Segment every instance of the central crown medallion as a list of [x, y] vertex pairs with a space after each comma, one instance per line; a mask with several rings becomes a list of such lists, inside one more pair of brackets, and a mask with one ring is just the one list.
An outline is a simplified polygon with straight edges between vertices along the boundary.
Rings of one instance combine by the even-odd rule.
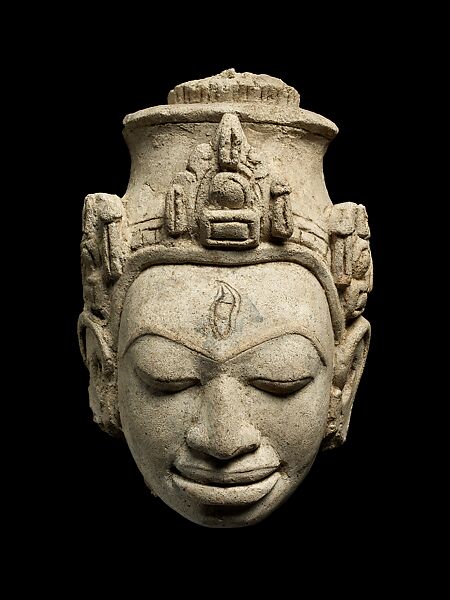
[[222, 117], [213, 142], [198, 145], [189, 157], [186, 170], [176, 175], [167, 194], [165, 216], [167, 230], [171, 236], [179, 236], [186, 233], [197, 234], [202, 246], [225, 249], [245, 249], [258, 247], [262, 232], [267, 237], [287, 239], [293, 234], [293, 219], [289, 196], [290, 188], [286, 183], [272, 177], [258, 152], [248, 143], [238, 117], [234, 114], [226, 114]]

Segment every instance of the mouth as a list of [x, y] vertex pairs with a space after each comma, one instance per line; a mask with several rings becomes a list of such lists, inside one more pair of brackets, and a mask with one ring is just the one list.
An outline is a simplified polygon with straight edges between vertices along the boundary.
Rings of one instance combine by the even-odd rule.
[[181, 469], [173, 468], [171, 473], [173, 481], [177, 488], [202, 504], [213, 505], [229, 505], [240, 506], [256, 502], [266, 496], [273, 488], [281, 476], [276, 465], [264, 467], [252, 470], [240, 472], [226, 472], [212, 471], [195, 467], [185, 467]]

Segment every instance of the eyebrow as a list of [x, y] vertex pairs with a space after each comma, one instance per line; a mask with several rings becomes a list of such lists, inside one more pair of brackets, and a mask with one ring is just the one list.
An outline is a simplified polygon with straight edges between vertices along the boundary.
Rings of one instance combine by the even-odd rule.
[[130, 347], [141, 338], [147, 336], [160, 337], [198, 354], [207, 359], [219, 363], [225, 363], [236, 358], [245, 353], [251, 351], [268, 342], [274, 340], [290, 335], [299, 335], [305, 338], [313, 345], [319, 356], [324, 366], [328, 365], [325, 357], [325, 353], [319, 341], [313, 335], [298, 327], [294, 330], [273, 335], [249, 347], [239, 351], [225, 359], [217, 359], [205, 353], [204, 350], [191, 341], [186, 341], [180, 342], [180, 339], [175, 339], [169, 331], [161, 332], [156, 332], [153, 330], [144, 330], [135, 337], [130, 340], [121, 354], [122, 358]]

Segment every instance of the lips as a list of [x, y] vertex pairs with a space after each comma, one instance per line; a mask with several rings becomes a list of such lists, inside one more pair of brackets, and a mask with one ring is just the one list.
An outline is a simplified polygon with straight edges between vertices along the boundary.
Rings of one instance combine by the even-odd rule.
[[214, 470], [191, 464], [178, 464], [172, 474], [173, 481], [177, 488], [203, 504], [216, 505], [243, 505], [255, 502], [261, 499], [271, 491], [281, 476], [277, 470], [279, 465], [266, 465], [247, 470]]
[[264, 466], [249, 470], [237, 470], [233, 471], [227, 470], [214, 470], [195, 465], [177, 465], [177, 470], [181, 475], [190, 480], [208, 485], [227, 486], [236, 485], [236, 486], [254, 483], [260, 481], [273, 473], [278, 467], [278, 465], [270, 466]]

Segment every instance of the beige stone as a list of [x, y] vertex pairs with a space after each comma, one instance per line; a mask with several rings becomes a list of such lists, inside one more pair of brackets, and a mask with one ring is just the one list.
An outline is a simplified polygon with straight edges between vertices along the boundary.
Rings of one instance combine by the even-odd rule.
[[123, 436], [149, 488], [173, 509], [198, 524], [214, 527], [238, 527], [257, 523], [279, 506], [302, 482], [320, 449], [334, 447], [345, 441], [354, 397], [365, 363], [370, 337], [370, 324], [361, 316], [372, 287], [372, 266], [366, 210], [362, 205], [349, 202], [333, 205], [325, 187], [321, 163], [328, 144], [338, 131], [335, 125], [323, 117], [299, 108], [299, 94], [280, 80], [266, 75], [238, 74], [231, 69], [213, 77], [176, 86], [169, 94], [169, 103], [126, 116], [124, 133], [132, 158], [130, 182], [123, 198], [107, 194], [87, 195], [83, 212], [82, 267], [85, 306], [79, 320], [80, 348], [90, 372], [89, 398], [96, 422], [111, 434]]

